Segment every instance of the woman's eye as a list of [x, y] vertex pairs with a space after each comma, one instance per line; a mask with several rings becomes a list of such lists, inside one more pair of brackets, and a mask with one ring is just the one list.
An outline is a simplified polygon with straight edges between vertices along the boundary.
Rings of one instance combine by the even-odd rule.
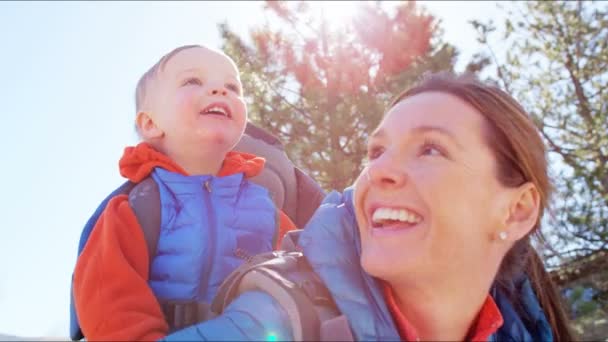
[[446, 156], [444, 150], [441, 146], [434, 142], [430, 141], [426, 141], [421, 145], [419, 153], [420, 156]]
[[373, 146], [368, 149], [368, 158], [369, 160], [373, 160], [381, 156], [384, 151], [384, 148], [379, 146]]
[[229, 83], [230, 84], [226, 84], [226, 88], [238, 94], [240, 94], [240, 88], [239, 86], [235, 84]]
[[192, 77], [194, 78], [189, 78], [185, 80], [184, 85], [198, 85], [198, 86], [202, 85], [202, 81], [198, 78]]
[[434, 156], [440, 156], [441, 154], [441, 152], [434, 147], [430, 146], [425, 146], [427, 147], [424, 147], [421, 153], [421, 155]]

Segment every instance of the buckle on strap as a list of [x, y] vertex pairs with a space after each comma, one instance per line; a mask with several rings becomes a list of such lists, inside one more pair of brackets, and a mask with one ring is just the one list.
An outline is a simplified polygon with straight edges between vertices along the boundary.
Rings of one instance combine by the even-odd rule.
[[205, 302], [189, 301], [167, 301], [160, 304], [171, 332], [190, 326], [194, 324], [208, 320], [216, 316], [211, 310], [211, 305]]

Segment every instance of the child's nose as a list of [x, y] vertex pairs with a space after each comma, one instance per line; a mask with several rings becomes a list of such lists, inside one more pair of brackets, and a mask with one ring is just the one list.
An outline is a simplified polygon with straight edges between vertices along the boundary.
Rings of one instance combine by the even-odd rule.
[[228, 90], [226, 88], [224, 83], [220, 80], [208, 80], [206, 87], [207, 87], [207, 94], [210, 96], [216, 95], [225, 96], [228, 94]]
[[227, 91], [225, 88], [221, 87], [210, 87], [209, 91], [209, 95], [218, 95], [225, 96], [227, 95]]

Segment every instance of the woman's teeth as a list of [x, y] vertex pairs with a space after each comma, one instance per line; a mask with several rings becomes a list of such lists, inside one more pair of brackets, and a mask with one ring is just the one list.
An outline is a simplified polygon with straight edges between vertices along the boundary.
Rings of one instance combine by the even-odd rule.
[[398, 221], [407, 223], [412, 224], [416, 224], [422, 221], [422, 217], [415, 213], [404, 209], [382, 208], [378, 208], [373, 212], [372, 219], [372, 223], [380, 225], [389, 221]]

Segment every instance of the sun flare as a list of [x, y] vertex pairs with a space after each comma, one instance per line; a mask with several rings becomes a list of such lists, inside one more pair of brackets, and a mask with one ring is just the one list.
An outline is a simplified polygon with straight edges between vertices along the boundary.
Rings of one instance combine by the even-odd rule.
[[313, 13], [317, 16], [326, 18], [328, 23], [339, 26], [346, 24], [354, 17], [361, 3], [356, 1], [355, 2], [349, 1], [309, 1], [308, 4]]

